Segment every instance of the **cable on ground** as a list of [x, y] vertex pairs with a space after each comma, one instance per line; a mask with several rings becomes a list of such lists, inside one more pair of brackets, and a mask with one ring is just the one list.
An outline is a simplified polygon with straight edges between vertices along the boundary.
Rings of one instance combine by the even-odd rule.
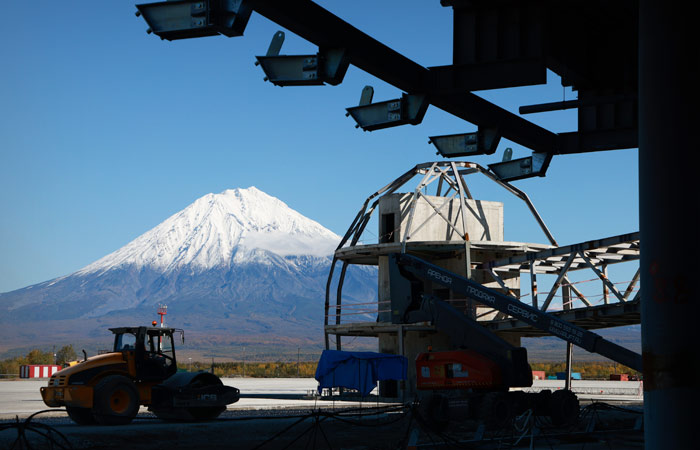
[[52, 427], [43, 423], [33, 421], [34, 417], [40, 414], [49, 412], [66, 411], [63, 409], [46, 409], [34, 413], [21, 422], [17, 415], [14, 422], [0, 424], [0, 432], [13, 429], [17, 431], [17, 437], [13, 443], [9, 446], [9, 449], [29, 449], [34, 448], [29, 439], [30, 433], [33, 433], [43, 437], [43, 444], [39, 448], [62, 449], [73, 449], [72, 445], [64, 435]]

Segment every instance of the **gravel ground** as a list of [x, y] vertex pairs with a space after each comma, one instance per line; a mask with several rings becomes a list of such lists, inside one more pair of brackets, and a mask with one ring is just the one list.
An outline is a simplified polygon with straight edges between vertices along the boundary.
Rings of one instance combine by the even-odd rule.
[[[310, 449], [315, 448], [388, 450], [407, 447], [409, 441], [419, 448], [453, 448], [457, 447], [487, 449], [507, 447], [521, 435], [520, 445], [530, 446], [530, 439], [523, 421], [508, 429], [487, 431], [480, 442], [473, 442], [478, 424], [472, 421], [452, 422], [445, 431], [438, 432], [429, 428], [412, 414], [365, 407], [359, 417], [357, 408], [341, 408], [336, 401], [336, 408], [323, 411], [303, 409], [231, 410], [225, 412], [218, 420], [198, 423], [169, 423], [160, 421], [148, 413], [139, 415], [132, 424], [124, 426], [79, 426], [71, 423], [67, 417], [39, 417], [35, 420], [43, 427], [48, 426], [66, 437], [65, 448], [88, 449], [189, 449], [196, 448], [219, 449]], [[635, 420], [640, 417], [641, 405], [623, 408], [611, 407], [583, 408], [581, 422], [575, 427], [567, 429], [553, 429], [546, 418], [533, 420], [541, 432], [533, 438], [532, 449], [609, 449], [644, 448], [642, 431], [633, 429]], [[17, 437], [17, 429], [0, 430], [0, 448], [10, 448]], [[28, 430], [27, 435], [33, 448], [50, 448], [50, 442]], [[13, 421], [0, 421], [0, 429]], [[592, 432], [587, 430], [592, 420], [595, 425]], [[54, 434], [57, 443], [63, 442]]]
[[[189, 449], [196, 448], [219, 449], [252, 449], [302, 448], [387, 449], [395, 448], [397, 438], [405, 431], [406, 421], [403, 414], [382, 414], [378, 416], [340, 416], [339, 420], [310, 410], [280, 409], [253, 411], [226, 411], [218, 420], [199, 423], [169, 423], [160, 421], [148, 413], [139, 415], [130, 425], [109, 427], [101, 426], [77, 426], [66, 417], [37, 417], [37, 422], [51, 427], [65, 436], [70, 447], [83, 449]], [[17, 435], [16, 429], [8, 429], [0, 432], [0, 448], [10, 448]], [[26, 431], [33, 448], [49, 448], [49, 442], [41, 436]], [[375, 431], [382, 428], [382, 433], [369, 440], [363, 430], [371, 429]], [[12, 421], [1, 421], [0, 426], [7, 425]], [[342, 408], [336, 408], [334, 413], [339, 413]], [[59, 443], [61, 439], [54, 435]], [[370, 412], [365, 408], [365, 414]]]
[[[64, 448], [89, 449], [189, 449], [196, 448], [219, 449], [271, 449], [292, 448], [375, 449], [379, 450], [405, 448], [409, 439], [420, 448], [456, 448], [455, 441], [460, 441], [460, 446], [468, 448], [500, 448], [506, 443], [498, 438], [512, 439], [525, 434], [516, 427], [487, 433], [483, 441], [466, 443], [474, 438], [477, 424], [471, 421], [452, 423], [444, 433], [421, 427], [414, 415], [394, 412], [370, 415], [381, 404], [301, 399], [315, 388], [315, 379], [228, 379], [224, 383], [239, 387], [244, 394], [260, 398], [243, 398], [214, 421], [194, 423], [169, 423], [160, 421], [143, 408], [132, 424], [125, 426], [80, 426], [72, 423], [64, 412], [56, 411], [39, 415], [33, 422], [45, 432], [50, 427], [65, 436]], [[610, 396], [626, 409], [603, 407], [585, 408], [578, 428], [563, 430], [550, 429], [546, 420], [538, 419], [537, 424], [542, 431], [533, 441], [532, 449], [576, 449], [643, 448], [642, 431], [634, 430], [635, 420], [641, 416], [641, 403], [631, 403], [619, 400], [629, 400], [633, 395]], [[44, 407], [37, 389], [47, 381], [43, 381], [0, 382], [0, 449], [11, 448], [18, 435], [15, 417], [25, 418]], [[36, 433], [29, 427], [25, 433], [34, 448], [50, 448], [50, 442]], [[349, 411], [362, 406], [362, 416], [348, 416]], [[592, 420], [597, 432], [583, 432]], [[530, 446], [527, 434], [519, 445]], [[609, 386], [597, 385], [604, 388], [622, 387], [618, 384]], [[584, 400], [582, 406], [589, 404]], [[343, 413], [347, 415], [330, 416]]]

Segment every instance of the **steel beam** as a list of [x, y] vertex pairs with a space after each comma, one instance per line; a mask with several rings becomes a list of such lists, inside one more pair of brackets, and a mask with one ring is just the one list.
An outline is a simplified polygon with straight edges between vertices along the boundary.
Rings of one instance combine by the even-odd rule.
[[447, 94], [468, 91], [475, 91], [533, 85], [546, 83], [546, 68], [542, 58], [524, 58], [513, 60], [467, 64], [429, 67], [433, 85], [436, 92]]
[[506, 284], [505, 281], [493, 270], [491, 269], [487, 271], [491, 276], [504, 291], [505, 291], [506, 295], [513, 297], [515, 299], [520, 300], [519, 296], [514, 293]]
[[635, 128], [616, 128], [618, 129], [605, 130], [570, 132], [558, 134], [556, 146], [558, 154], [570, 154], [622, 149], [635, 148], [638, 146], [638, 130]]
[[[639, 298], [624, 303], [618, 302], [606, 305], [601, 305], [590, 307], [580, 307], [567, 310], [547, 312], [585, 329], [599, 329], [636, 324], [640, 324], [640, 309]], [[539, 337], [548, 335], [523, 321], [510, 318], [506, 320], [488, 322], [484, 325], [496, 332], [511, 332], [526, 337]]]
[[487, 177], [495, 182], [525, 202], [530, 211], [549, 241], [551, 245], [558, 245], [558, 244], [527, 194], [506, 181], [503, 181], [499, 179], [492, 173], [477, 165], [477, 169]]
[[[579, 254], [585, 261], [591, 270], [600, 278], [604, 285], [606, 287], [617, 297], [619, 301], [624, 302], [625, 298], [614, 285], [607, 277], [604, 272], [597, 268], [586, 253], [587, 252], [580, 251]], [[608, 292], [605, 292], [606, 297]], [[607, 302], [607, 296], [606, 298], [606, 304]]]
[[519, 111], [520, 114], [528, 114], [555, 111], [582, 107], [607, 103], [612, 103], [622, 101], [637, 101], [637, 95], [621, 94], [610, 96], [601, 96], [584, 99], [566, 100], [562, 101], [520, 106]]
[[640, 232], [626, 234], [569, 245], [545, 250], [535, 253], [523, 254], [489, 262], [486, 266], [489, 268], [497, 268], [508, 265], [521, 265], [533, 260], [537, 260], [541, 264], [548, 258], [559, 256], [563, 257], [567, 256], [571, 253], [580, 250], [591, 251], [627, 243], [631, 243], [634, 248], [634, 243], [640, 239]]
[[639, 280], [640, 276], [640, 271], [638, 268], [635, 274], [629, 284], [623, 296], [624, 296], [625, 301], [627, 301], [634, 290]]
[[536, 113], [556, 111], [577, 108], [582, 104], [578, 99], [575, 100], [569, 100], [563, 101], [529, 105], [524, 105], [519, 107], [519, 114], [531, 114]]
[[[605, 284], [605, 280], [608, 280], [608, 277], [607, 264], [603, 264], [601, 267], [601, 272], [604, 278], [603, 283], [603, 300], [604, 304], [608, 304], [609, 302], [609, 290], [606, 283]], [[621, 300], [626, 302], [626, 297], [623, 296]]]
[[564, 281], [568, 284], [570, 288], [579, 299], [579, 300], [587, 306], [592, 306], [592, 304], [575, 286], [569, 279], [568, 277], [564, 277]]
[[530, 271], [531, 282], [531, 286], [532, 306], [537, 309], [538, 307], [538, 299], [537, 295], [538, 295], [537, 287], [536, 272], [535, 268], [537, 263], [536, 261], [531, 261], [529, 265]]
[[562, 268], [547, 297], [541, 308], [542, 311], [546, 311], [563, 281], [565, 277], [568, 270], [576, 257], [576, 253], [571, 253], [568, 258], [565, 264]]
[[454, 93], [447, 94], [439, 92], [440, 88], [433, 83], [429, 69], [411, 60], [354, 27], [310, 0], [302, 0], [281, 2], [272, 0], [249, 0], [252, 7], [258, 13], [323, 49], [328, 48], [342, 48], [347, 50], [351, 64], [368, 73], [410, 94], [427, 94], [431, 104], [449, 113], [478, 126], [488, 127], [497, 124], [504, 138], [509, 139], [537, 152], [556, 152], [557, 135], [470, 92]]
[[566, 342], [566, 377], [564, 390], [571, 390], [572, 369], [573, 353], [573, 344]]

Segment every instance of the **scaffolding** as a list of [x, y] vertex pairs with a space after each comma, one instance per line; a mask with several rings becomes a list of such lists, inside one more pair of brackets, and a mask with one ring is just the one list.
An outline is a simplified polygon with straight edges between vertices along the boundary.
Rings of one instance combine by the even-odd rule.
[[[435, 261], [449, 261], [453, 264], [458, 261], [465, 276], [586, 329], [595, 329], [639, 323], [639, 269], [623, 288], [609, 278], [608, 265], [639, 260], [639, 232], [560, 247], [527, 195], [509, 183], [498, 179], [490, 171], [473, 162], [442, 161], [419, 164], [371, 195], [366, 199], [336, 250], [326, 286], [324, 325], [326, 349], [330, 346], [329, 336], [334, 334], [337, 350], [342, 347], [341, 336], [378, 336], [386, 333], [399, 336], [411, 331], [435, 332], [431, 324], [392, 324], [390, 320], [390, 294], [383, 286], [385, 276], [381, 259], [392, 253], [408, 253]], [[474, 199], [466, 178], [478, 174], [484, 176], [524, 202], [542, 231], [549, 244], [503, 241], [502, 213], [489, 218], [489, 203]], [[451, 294], [446, 300], [471, 315], [498, 334], [518, 338], [544, 336], [543, 332], [502, 313], [494, 311], [470, 299], [458, 298]], [[379, 266], [377, 302], [343, 302], [343, 286], [349, 265]], [[602, 295], [584, 294], [580, 281], [574, 282], [569, 277], [569, 273], [586, 269], [595, 275], [584, 282], [601, 282]], [[368, 243], [365, 234], [372, 217], [381, 216], [381, 207], [388, 208], [391, 201], [399, 220], [378, 218], [379, 231], [374, 242]], [[548, 292], [538, 293], [538, 275], [553, 275], [557, 278]], [[440, 240], [426, 239], [425, 230], [432, 227], [434, 232], [436, 222], [440, 224]], [[529, 277], [529, 293], [521, 293], [521, 277]], [[331, 297], [335, 281], [335, 302]], [[340, 272], [336, 274], [336, 265], [341, 262]], [[427, 195], [429, 185], [435, 195]]]

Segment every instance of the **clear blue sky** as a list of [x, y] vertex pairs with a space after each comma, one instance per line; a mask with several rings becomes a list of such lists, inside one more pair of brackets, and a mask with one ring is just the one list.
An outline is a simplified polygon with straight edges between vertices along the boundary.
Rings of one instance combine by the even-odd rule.
[[[357, 104], [363, 85], [375, 86], [375, 101], [399, 97], [400, 91], [352, 67], [340, 87], [280, 88], [265, 82], [254, 56], [264, 54], [277, 25], [254, 13], [242, 38], [216, 37], [170, 42], [146, 34], [146, 23], [135, 15], [132, 1], [65, 1], [3, 3], [5, 22], [0, 29], [0, 99], [0, 293], [70, 273], [119, 248], [204, 194], [254, 185], [342, 235], [366, 196], [417, 163], [438, 159], [427, 136], [472, 131], [476, 128], [431, 106], [422, 124], [366, 133], [356, 129], [343, 108]], [[554, 158], [547, 176], [514, 183], [528, 193], [560, 243], [565, 244], [638, 230], [637, 151], [628, 150]], [[438, 1], [326, 1], [318, 2], [352, 24], [424, 66], [451, 64], [451, 9], [441, 7]], [[479, 93], [515, 113], [519, 105], [575, 98], [575, 93], [563, 90], [557, 76], [550, 74], [547, 86]], [[544, 242], [522, 206], [506, 202], [506, 239]], [[528, 117], [554, 131], [575, 131], [575, 114], [570, 111]], [[317, 49], [289, 32], [282, 53], [313, 53]], [[499, 160], [505, 146], [513, 146], [516, 158], [530, 152], [502, 141], [497, 154], [472, 159], [484, 165]], [[497, 190], [478, 196], [489, 200], [507, 200], [505, 191]]]

